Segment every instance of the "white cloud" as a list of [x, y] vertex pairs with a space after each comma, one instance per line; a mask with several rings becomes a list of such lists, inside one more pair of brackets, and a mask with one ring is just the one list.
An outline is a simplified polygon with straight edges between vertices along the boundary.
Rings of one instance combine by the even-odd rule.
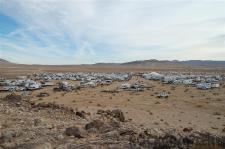
[[[47, 60], [41, 62], [55, 63], [60, 61], [50, 60], [48, 58], [53, 57], [62, 59], [62, 63], [89, 63], [107, 61], [126, 61], [138, 59], [199, 59], [225, 59], [225, 55], [221, 55], [225, 49], [224, 44], [214, 49], [215, 44], [207, 42], [209, 38], [225, 33], [224, 19], [225, 17], [225, 1], [218, 0], [214, 1], [201, 0], [197, 1], [185, 0], [175, 0], [171, 1], [167, 0], [163, 0], [159, 1], [155, 0], [132, 0], [130, 1], [124, 0], [107, 1], [101, 0], [15, 0], [2, 0], [0, 8], [7, 15], [13, 18], [22, 24], [22, 27], [6, 36], [1, 38], [0, 44], [17, 50], [32, 57], [32, 53], [45, 57]], [[193, 52], [200, 47], [203, 54], [193, 56]], [[29, 60], [25, 63], [39, 63], [39, 61]], [[7, 51], [3, 51], [4, 56], [8, 57]], [[17, 34], [21, 37], [13, 41]], [[56, 53], [51, 57], [49, 53]], [[101, 54], [104, 49], [105, 55]], [[38, 42], [34, 40], [38, 37]], [[20, 60], [15, 58], [15, 62]]]

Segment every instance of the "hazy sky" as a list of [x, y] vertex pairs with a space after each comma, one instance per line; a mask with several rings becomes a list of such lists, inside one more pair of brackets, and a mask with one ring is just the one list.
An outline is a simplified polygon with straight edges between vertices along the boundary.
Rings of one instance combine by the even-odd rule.
[[149, 59], [170, 60], [176, 59], [180, 60], [197, 59], [225, 60], [225, 0], [0, 0], [0, 57], [14, 62], [25, 63], [52, 64], [74, 64], [104, 62], [120, 62]]

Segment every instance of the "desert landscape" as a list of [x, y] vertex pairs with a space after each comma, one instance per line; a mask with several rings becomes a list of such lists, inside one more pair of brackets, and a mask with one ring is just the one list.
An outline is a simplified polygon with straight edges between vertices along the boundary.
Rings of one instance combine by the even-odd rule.
[[0, 0], [0, 149], [225, 149], [225, 0]]
[[190, 148], [199, 149], [224, 148], [225, 144], [225, 84], [224, 75], [225, 69], [221, 66], [216, 67], [195, 65], [186, 65], [176, 62], [175, 66], [173, 62], [165, 62], [149, 60], [147, 66], [142, 64], [122, 64], [100, 64], [81, 66], [44, 66], [20, 65], [1, 60], [1, 85], [0, 100], [1, 104], [0, 108], [1, 144], [2, 148], [36, 148], [40, 149], [45, 148], [67, 149], [106, 148], [114, 149], [121, 148]]

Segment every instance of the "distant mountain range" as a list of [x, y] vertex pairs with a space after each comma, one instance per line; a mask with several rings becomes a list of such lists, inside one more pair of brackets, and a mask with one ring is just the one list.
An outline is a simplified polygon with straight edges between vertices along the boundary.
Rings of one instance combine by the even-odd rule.
[[221, 66], [225, 67], [225, 61], [219, 61], [205, 60], [191, 60], [187, 61], [180, 61], [180, 63], [191, 65], [206, 66], [220, 66], [223, 67]]
[[220, 61], [204, 60], [192, 60], [182, 61], [174, 60], [170, 61], [166, 60], [159, 61], [161, 60], [150, 59], [152, 60], [146, 60], [134, 61], [123, 63], [120, 64], [123, 65], [140, 65], [144, 66], [159, 65], [159, 64], [166, 65], [178, 65], [195, 66], [209, 66], [214, 67], [212, 66], [219, 67], [225, 67], [225, 61]]
[[[140, 67], [187, 67], [196, 66], [213, 67], [221, 67], [225, 68], [225, 61], [221, 61], [203, 60], [191, 60], [185, 61], [171, 60], [173, 61], [165, 60], [161, 60], [152, 59], [148, 60], [141, 60], [128, 62], [122, 63], [99, 63], [93, 64], [91, 65], [98, 66], [128, 66], [133, 67], [131, 66]], [[0, 58], [0, 64], [15, 64], [8, 61]]]
[[121, 63], [121, 65], [139, 65], [146, 66], [160, 64], [177, 64], [175, 65], [179, 64], [183, 64], [178, 61], [174, 61], [162, 60], [162, 61], [154, 59], [150, 59], [152, 60], [143, 60], [133, 61], [129, 62]]
[[11, 63], [9, 61], [5, 60], [0, 58], [0, 63]]

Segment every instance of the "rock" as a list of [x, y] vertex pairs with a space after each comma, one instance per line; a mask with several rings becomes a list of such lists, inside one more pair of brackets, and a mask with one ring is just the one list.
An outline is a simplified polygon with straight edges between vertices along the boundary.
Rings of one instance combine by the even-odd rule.
[[84, 119], [85, 119], [85, 112], [83, 111], [79, 112], [78, 110], [76, 113], [77, 117], [78, 116]]
[[104, 114], [106, 112], [104, 110], [100, 109], [97, 111], [97, 114]]
[[83, 138], [84, 137], [81, 131], [78, 127], [74, 126], [71, 127], [67, 128], [66, 127], [65, 134], [68, 136], [73, 136], [77, 138]]
[[106, 116], [110, 116], [115, 118], [120, 121], [123, 122], [125, 121], [125, 118], [123, 112], [119, 109], [115, 109], [111, 111], [109, 110], [103, 111], [105, 110], [98, 110], [97, 113], [98, 114]]
[[9, 142], [15, 137], [16, 137], [16, 132], [14, 131], [5, 131], [7, 132], [3, 132], [0, 137], [0, 143]]
[[114, 109], [116, 110], [112, 110], [111, 113], [113, 117], [118, 119], [119, 121], [124, 122], [125, 120], [125, 118], [123, 112], [119, 109]]
[[225, 128], [223, 128], [222, 131], [223, 132], [225, 133]]
[[22, 99], [23, 98], [19, 95], [15, 95], [17, 94], [13, 93], [9, 95], [8, 95], [4, 98], [2, 99], [9, 102], [20, 102]]
[[109, 125], [113, 127], [114, 128], [119, 128], [120, 127], [120, 123], [117, 121], [112, 119], [109, 123]]
[[86, 131], [89, 133], [95, 134], [99, 133], [99, 130], [95, 128], [91, 128]]
[[193, 144], [195, 142], [193, 140], [188, 137], [184, 137], [186, 138], [183, 138], [183, 143], [186, 145]]
[[130, 136], [135, 134], [137, 133], [133, 130], [129, 129], [122, 129], [124, 130], [120, 130], [120, 135], [123, 136], [129, 135]]
[[109, 138], [113, 139], [113, 138], [117, 139], [119, 136], [119, 132], [115, 130], [113, 131], [108, 132], [103, 135], [104, 138]]
[[55, 92], [60, 92], [62, 90], [60, 88], [56, 87], [54, 87], [53, 90]]
[[35, 118], [34, 121], [34, 126], [39, 126], [41, 124], [42, 120], [37, 118]]
[[48, 129], [53, 129], [54, 127], [54, 125], [52, 124], [47, 124], [46, 127]]
[[101, 121], [102, 120], [95, 120], [85, 125], [85, 129], [89, 131], [88, 132], [94, 133], [98, 133], [98, 132], [102, 133], [106, 133], [112, 131], [114, 128], [110, 125]]
[[85, 125], [85, 129], [87, 130], [93, 128], [99, 129], [105, 125], [104, 122], [103, 122], [99, 120], [95, 120]]
[[190, 127], [189, 127], [185, 127], [183, 130], [183, 132], [190, 132], [194, 129]]
[[58, 141], [59, 140], [63, 140], [64, 138], [65, 137], [61, 134], [57, 136]]

